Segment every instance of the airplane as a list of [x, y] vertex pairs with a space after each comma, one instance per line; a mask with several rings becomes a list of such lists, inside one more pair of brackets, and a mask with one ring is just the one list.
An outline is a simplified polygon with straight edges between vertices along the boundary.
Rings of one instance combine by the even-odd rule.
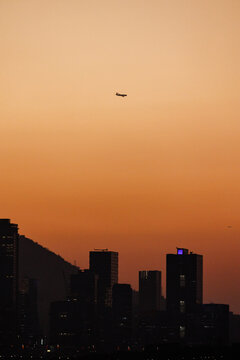
[[123, 97], [127, 96], [127, 94], [123, 94], [116, 92], [116, 96], [120, 96]]

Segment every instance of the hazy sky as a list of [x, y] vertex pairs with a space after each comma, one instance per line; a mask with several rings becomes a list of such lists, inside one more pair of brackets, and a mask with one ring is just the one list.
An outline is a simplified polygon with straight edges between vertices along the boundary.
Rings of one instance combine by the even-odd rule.
[[[0, 217], [8, 217], [20, 225], [20, 232], [82, 267], [88, 267], [88, 251], [94, 248], [108, 248], [120, 252], [120, 281], [137, 285], [137, 271], [145, 269], [162, 269], [165, 278], [165, 254], [175, 252], [176, 246], [182, 246], [204, 255], [204, 301], [230, 303], [232, 310], [240, 312], [239, 269], [240, 237], [240, 0], [234, 0], [20, 0], [0, 0]], [[128, 98], [115, 97], [116, 90], [128, 93]]]

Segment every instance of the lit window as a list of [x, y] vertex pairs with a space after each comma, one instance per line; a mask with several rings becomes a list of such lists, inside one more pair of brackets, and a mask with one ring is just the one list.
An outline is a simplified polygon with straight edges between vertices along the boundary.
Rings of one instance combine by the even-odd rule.
[[180, 299], [179, 305], [179, 309], [181, 313], [184, 313], [185, 311], [185, 301], [181, 300]]
[[180, 338], [184, 338], [185, 336], [186, 329], [185, 326], [180, 326], [179, 330], [179, 334]]
[[180, 287], [185, 287], [186, 283], [186, 279], [185, 275], [181, 274], [179, 278], [180, 282]]
[[62, 313], [58, 316], [61, 318], [67, 318], [67, 313]]

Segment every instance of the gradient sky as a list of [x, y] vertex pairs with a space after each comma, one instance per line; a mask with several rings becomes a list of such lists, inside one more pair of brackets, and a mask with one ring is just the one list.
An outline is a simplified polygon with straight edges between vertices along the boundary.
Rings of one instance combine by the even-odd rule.
[[[38, 0], [0, 0], [0, 217], [9, 218], [19, 224], [20, 232], [82, 267], [88, 267], [88, 251], [94, 248], [107, 248], [120, 252], [120, 282], [130, 282], [137, 288], [137, 270], [162, 268], [165, 279], [165, 253], [175, 253], [176, 246], [185, 247], [204, 255], [204, 302], [230, 303], [232, 311], [240, 312], [240, 268], [239, 263], [240, 241], [240, 4], [238, 0]], [[116, 91], [127, 92], [128, 98], [119, 98], [114, 95]]]

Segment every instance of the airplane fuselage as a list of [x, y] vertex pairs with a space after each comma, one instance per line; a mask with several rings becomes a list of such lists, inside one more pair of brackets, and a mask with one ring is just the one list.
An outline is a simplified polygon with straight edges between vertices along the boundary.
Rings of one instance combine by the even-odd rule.
[[116, 96], [120, 96], [123, 97], [127, 96], [127, 94], [123, 94], [116, 92]]

